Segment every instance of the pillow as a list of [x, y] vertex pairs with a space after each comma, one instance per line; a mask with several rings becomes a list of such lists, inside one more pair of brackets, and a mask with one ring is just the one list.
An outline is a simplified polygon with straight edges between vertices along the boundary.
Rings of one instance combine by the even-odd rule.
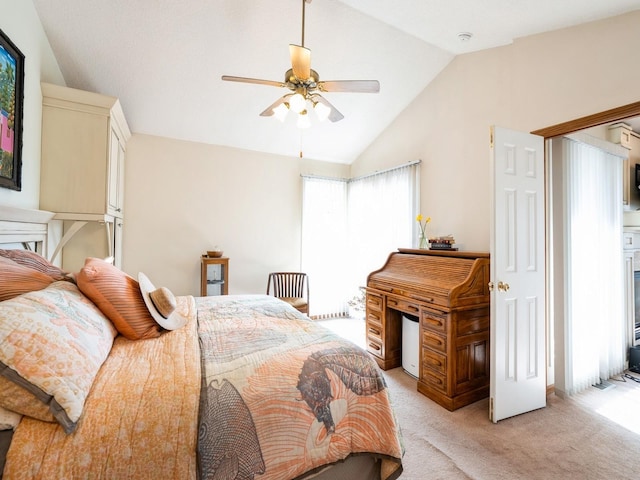
[[[59, 280], [42, 290], [28, 293], [0, 303], [0, 376], [27, 390], [49, 409], [56, 421], [62, 425], [66, 433], [73, 432], [82, 413], [85, 401], [98, 371], [108, 355], [117, 332], [109, 321], [90, 300], [85, 297], [73, 283]], [[26, 401], [34, 401], [30, 396]]]
[[53, 279], [45, 274], [19, 264], [7, 258], [0, 257], [0, 301], [9, 300], [19, 295], [33, 291], [41, 290], [53, 283]]
[[5, 409], [0, 406], [0, 430], [13, 430], [17, 426], [21, 419], [22, 415]]
[[65, 280], [69, 280], [70, 278], [66, 272], [51, 263], [39, 254], [33, 251], [16, 249], [14, 250], [8, 250], [0, 249], [0, 257], [8, 258], [19, 264], [45, 274], [52, 278], [54, 281]]
[[119, 333], [128, 339], [133, 340], [156, 338], [161, 334], [161, 328], [149, 313], [141, 293], [138, 281], [111, 264], [103, 260], [95, 258], [87, 258], [83, 267], [76, 276], [77, 285], [82, 292], [97, 305], [104, 314], [115, 326]]
[[44, 403], [33, 393], [17, 384], [5, 377], [0, 375], [0, 407], [9, 410], [18, 414], [28, 416], [46, 422], [56, 422], [55, 418], [51, 412], [48, 404]]

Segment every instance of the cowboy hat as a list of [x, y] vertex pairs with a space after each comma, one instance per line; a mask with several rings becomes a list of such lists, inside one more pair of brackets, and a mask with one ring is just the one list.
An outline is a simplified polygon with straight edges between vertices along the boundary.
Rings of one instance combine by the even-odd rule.
[[144, 273], [139, 272], [138, 279], [141, 293], [148, 310], [155, 321], [162, 327], [167, 330], [174, 330], [180, 328], [186, 324], [187, 319], [180, 314], [176, 309], [176, 302], [175, 297], [171, 291], [164, 287], [156, 288]]

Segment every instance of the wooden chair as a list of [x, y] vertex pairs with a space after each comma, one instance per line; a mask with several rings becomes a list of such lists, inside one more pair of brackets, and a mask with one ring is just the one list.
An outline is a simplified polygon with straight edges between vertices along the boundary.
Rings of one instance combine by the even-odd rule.
[[267, 295], [272, 295], [288, 303], [298, 310], [302, 313], [309, 314], [309, 283], [307, 273], [291, 272], [273, 272], [269, 274], [267, 289]]

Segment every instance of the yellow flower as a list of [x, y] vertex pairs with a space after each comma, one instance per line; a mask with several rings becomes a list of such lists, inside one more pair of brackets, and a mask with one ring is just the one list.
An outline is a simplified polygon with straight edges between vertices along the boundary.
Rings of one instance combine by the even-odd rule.
[[424, 221], [424, 223], [422, 222], [423, 218], [422, 214], [418, 214], [416, 218], [416, 220], [419, 224], [421, 230], [422, 236], [426, 238], [425, 230], [427, 225], [431, 221], [431, 217], [427, 217]]

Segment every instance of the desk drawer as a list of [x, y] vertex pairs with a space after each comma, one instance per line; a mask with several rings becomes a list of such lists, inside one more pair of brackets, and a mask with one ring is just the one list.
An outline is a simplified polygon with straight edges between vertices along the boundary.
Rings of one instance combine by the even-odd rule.
[[423, 368], [421, 374], [421, 381], [422, 381], [434, 387], [443, 392], [446, 392], [446, 376], [428, 368]]
[[442, 375], [446, 375], [447, 365], [447, 357], [444, 355], [427, 348], [422, 348], [422, 362], [423, 368], [428, 368], [437, 372]]
[[366, 328], [366, 332], [367, 338], [371, 338], [379, 342], [382, 342], [382, 326], [373, 322], [367, 322]]
[[369, 292], [366, 292], [366, 305], [367, 309], [374, 309], [380, 311], [383, 309], [383, 296]]
[[421, 315], [422, 324], [423, 328], [427, 328], [438, 332], [445, 333], [447, 328], [448, 313], [438, 311], [429, 309], [423, 308]]
[[378, 357], [382, 358], [382, 343], [368, 336], [367, 337], [367, 351]]
[[414, 315], [419, 315], [420, 311], [420, 307], [419, 304], [391, 297], [387, 297], [387, 307], [400, 311]]
[[446, 354], [446, 337], [430, 331], [423, 328], [422, 335], [422, 344], [424, 347], [428, 347]]
[[382, 328], [382, 313], [378, 311], [367, 308], [366, 313], [366, 321], [367, 325], [371, 324], [375, 324], [381, 328]]

